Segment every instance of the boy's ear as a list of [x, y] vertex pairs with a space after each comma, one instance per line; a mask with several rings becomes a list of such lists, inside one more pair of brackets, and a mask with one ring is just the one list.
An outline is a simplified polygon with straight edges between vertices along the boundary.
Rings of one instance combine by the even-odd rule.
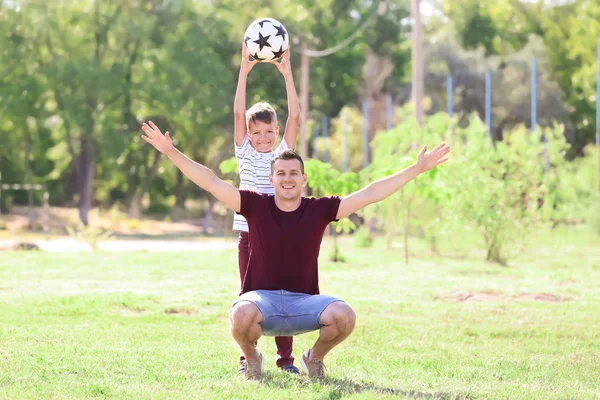
[[278, 135], [280, 130], [280, 126], [278, 125], [277, 124], [276, 133], [276, 137]]

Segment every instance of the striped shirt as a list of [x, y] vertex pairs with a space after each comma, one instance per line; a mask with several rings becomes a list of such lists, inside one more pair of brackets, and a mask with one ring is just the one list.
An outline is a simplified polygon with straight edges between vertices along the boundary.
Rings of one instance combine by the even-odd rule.
[[[247, 136], [245, 136], [243, 141], [240, 146], [235, 145], [235, 152], [240, 178], [239, 190], [248, 190], [271, 195], [274, 195], [274, 188], [269, 181], [269, 177], [271, 170], [271, 162], [275, 155], [281, 151], [289, 149], [284, 139], [274, 151], [266, 153], [258, 152], [251, 144]], [[234, 213], [233, 231], [240, 232], [248, 232], [248, 226], [245, 218], [238, 213]]]

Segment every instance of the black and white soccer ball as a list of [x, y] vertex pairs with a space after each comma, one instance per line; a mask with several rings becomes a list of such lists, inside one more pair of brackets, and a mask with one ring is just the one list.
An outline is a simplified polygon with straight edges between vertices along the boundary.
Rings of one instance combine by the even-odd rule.
[[250, 56], [258, 61], [265, 62], [271, 61], [280, 58], [289, 46], [289, 36], [284, 26], [277, 20], [270, 18], [261, 18], [251, 23], [248, 27], [245, 33], [244, 40]]

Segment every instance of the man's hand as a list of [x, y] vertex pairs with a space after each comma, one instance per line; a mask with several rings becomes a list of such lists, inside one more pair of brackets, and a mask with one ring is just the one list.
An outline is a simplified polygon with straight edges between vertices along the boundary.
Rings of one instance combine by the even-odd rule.
[[417, 159], [416, 166], [421, 173], [426, 172], [430, 170], [438, 165], [444, 163], [449, 159], [444, 157], [450, 152], [450, 146], [445, 144], [446, 143], [441, 143], [435, 148], [429, 152], [426, 153], [427, 149], [425, 145], [419, 154]]
[[286, 77], [292, 76], [292, 71], [290, 59], [289, 48], [283, 53], [283, 54], [281, 58], [279, 63], [277, 59], [276, 59], [269, 61], [272, 65], [273, 63], [285, 78]]
[[252, 69], [259, 61], [255, 60], [250, 61], [250, 55], [248, 54], [248, 50], [245, 44], [245, 42], [242, 46], [242, 59], [240, 71], [245, 74], [247, 75]]
[[145, 123], [142, 126], [142, 130], [147, 135], [142, 135], [142, 138], [156, 148], [160, 152], [168, 156], [175, 151], [170, 135], [168, 131], [163, 135], [159, 128], [151, 121], [149, 121], [149, 125]]

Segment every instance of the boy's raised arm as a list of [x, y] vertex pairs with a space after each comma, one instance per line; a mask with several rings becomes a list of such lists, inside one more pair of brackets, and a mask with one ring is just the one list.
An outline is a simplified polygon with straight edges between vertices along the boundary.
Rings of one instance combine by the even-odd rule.
[[299, 129], [300, 111], [299, 101], [293, 77], [290, 59], [289, 47], [281, 58], [281, 63], [274, 59], [271, 63], [275, 64], [284, 77], [286, 86], [288, 109], [288, 118], [286, 124], [283, 138], [290, 149], [295, 149], [296, 145], [296, 141]]
[[252, 68], [259, 61], [250, 61], [246, 46], [244, 43], [242, 46], [242, 59], [234, 102], [234, 137], [235, 143], [238, 147], [242, 144], [247, 131], [245, 115], [246, 113], [246, 93], [247, 77]]

